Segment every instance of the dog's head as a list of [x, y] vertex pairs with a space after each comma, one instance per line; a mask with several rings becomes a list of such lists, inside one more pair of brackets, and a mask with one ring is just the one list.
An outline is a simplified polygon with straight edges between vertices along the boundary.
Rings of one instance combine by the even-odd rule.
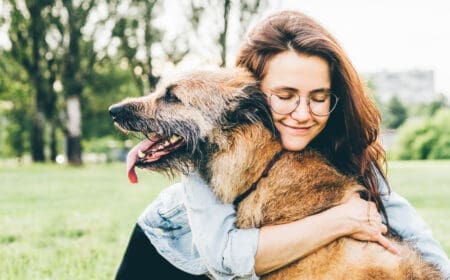
[[110, 107], [109, 112], [117, 127], [124, 131], [140, 132], [147, 138], [130, 151], [128, 158], [129, 177], [132, 182], [137, 180], [134, 170], [134, 166], [160, 171], [179, 171], [185, 173], [201, 165], [204, 160], [211, 156], [218, 145], [217, 141], [223, 141], [237, 126], [259, 122], [269, 129], [274, 131], [271, 115], [265, 96], [260, 90], [252, 75], [241, 69], [227, 70], [223, 69], [215, 71], [190, 72], [166, 83], [153, 93], [140, 98], [130, 98]]

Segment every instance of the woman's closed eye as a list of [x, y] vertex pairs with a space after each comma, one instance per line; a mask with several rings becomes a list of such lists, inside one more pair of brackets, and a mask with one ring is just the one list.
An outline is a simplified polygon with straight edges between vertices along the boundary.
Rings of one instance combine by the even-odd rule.
[[325, 102], [330, 98], [330, 94], [326, 92], [318, 92], [310, 95], [310, 100], [314, 102], [318, 102], [320, 103]]
[[281, 100], [287, 100], [296, 99], [296, 95], [295, 94], [287, 93], [278, 93], [280, 94], [275, 94], [275, 96]]

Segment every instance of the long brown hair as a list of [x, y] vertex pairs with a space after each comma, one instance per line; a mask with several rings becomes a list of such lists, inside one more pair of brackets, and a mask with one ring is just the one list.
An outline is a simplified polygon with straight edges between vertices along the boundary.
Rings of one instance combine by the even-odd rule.
[[332, 92], [339, 96], [339, 104], [330, 117], [324, 130], [309, 144], [318, 149], [342, 172], [348, 175], [355, 176], [368, 190], [370, 199], [375, 201], [387, 220], [386, 212], [383, 206], [378, 188], [377, 172], [387, 184], [386, 176], [382, 170], [382, 165], [386, 163], [385, 152], [378, 140], [381, 116], [375, 105], [366, 92], [362, 82], [347, 56], [334, 37], [319, 24], [308, 16], [296, 11], [284, 11], [273, 14], [257, 25], [248, 35], [247, 41], [243, 43], [237, 58], [236, 65], [250, 70], [258, 80], [262, 80], [265, 75], [267, 61], [276, 55], [282, 52], [291, 50], [299, 53], [318, 56], [326, 60], [330, 65], [331, 88]]

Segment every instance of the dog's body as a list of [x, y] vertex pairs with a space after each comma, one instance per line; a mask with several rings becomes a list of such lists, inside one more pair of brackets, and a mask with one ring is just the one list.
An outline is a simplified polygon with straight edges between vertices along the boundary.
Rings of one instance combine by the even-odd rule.
[[[141, 151], [135, 151], [131, 156], [136, 158], [129, 167], [130, 178], [135, 178], [134, 165], [159, 171], [177, 171], [186, 172], [194, 168], [199, 170], [201, 175], [209, 184], [217, 196], [225, 202], [231, 203], [254, 183], [260, 179], [255, 190], [242, 200], [237, 209], [237, 227], [247, 228], [291, 222], [323, 211], [341, 203], [356, 193], [365, 190], [355, 180], [342, 175], [318, 153], [310, 149], [300, 152], [284, 152], [269, 170], [267, 177], [260, 178], [267, 165], [282, 148], [274, 135], [270, 112], [263, 95], [258, 89], [252, 76], [243, 70], [191, 73], [173, 82], [159, 91], [146, 97], [127, 100], [109, 109], [114, 120], [124, 130], [142, 132], [157, 143], [145, 141], [140, 145]], [[359, 241], [349, 238], [340, 238], [302, 259], [263, 277], [269, 279], [442, 279], [441, 273], [431, 265], [423, 261], [420, 256], [405, 243], [392, 240], [400, 250], [400, 255], [393, 255], [376, 243]]]

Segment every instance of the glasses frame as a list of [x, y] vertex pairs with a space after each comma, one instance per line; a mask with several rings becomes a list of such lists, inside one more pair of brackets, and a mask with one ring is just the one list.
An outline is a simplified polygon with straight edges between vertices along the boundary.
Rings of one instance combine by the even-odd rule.
[[[336, 102], [327, 114], [317, 114], [312, 111], [310, 105], [310, 100], [311, 96], [309, 95], [307, 98], [307, 103], [309, 110], [310, 113], [316, 116], [327, 116], [331, 114], [336, 108], [338, 104], [339, 98], [337, 95], [331, 92], [327, 92], [327, 94], [328, 94], [336, 99]], [[301, 97], [298, 93], [294, 95], [297, 96], [296, 104], [294, 108], [290, 111], [286, 113], [280, 113], [273, 109], [272, 104], [271, 106], [272, 100], [272, 96], [279, 97], [275, 94], [270, 93], [272, 94], [269, 94], [269, 103], [271, 110], [278, 114], [283, 115], [288, 115], [295, 111], [298, 107], [300, 105]]]

